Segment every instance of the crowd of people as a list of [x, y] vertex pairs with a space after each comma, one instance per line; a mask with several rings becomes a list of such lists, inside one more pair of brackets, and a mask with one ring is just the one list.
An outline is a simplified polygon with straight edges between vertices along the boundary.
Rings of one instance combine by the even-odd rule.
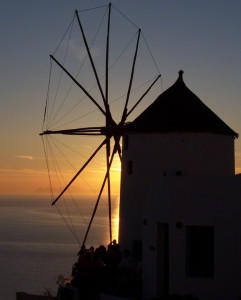
[[97, 248], [91, 246], [88, 250], [83, 245], [78, 254], [78, 261], [74, 264], [72, 272], [72, 279], [70, 284], [74, 287], [78, 289], [82, 299], [93, 299], [99, 295], [99, 293], [108, 293], [121, 296], [125, 296], [137, 298], [138, 292], [142, 289], [140, 288], [141, 280], [141, 261], [140, 257], [133, 257], [128, 249], [121, 251], [119, 244], [115, 240], [106, 247], [102, 245]]

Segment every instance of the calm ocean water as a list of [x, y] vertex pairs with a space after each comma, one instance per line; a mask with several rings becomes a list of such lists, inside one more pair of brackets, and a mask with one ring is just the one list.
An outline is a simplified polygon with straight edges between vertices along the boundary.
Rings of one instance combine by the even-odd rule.
[[[71, 232], [55, 208], [50, 205], [50, 200], [43, 197], [9, 197], [0, 196], [0, 283], [1, 299], [8, 300], [14, 300], [16, 291], [23, 291], [28, 293], [43, 294], [46, 288], [50, 289], [55, 294], [57, 290], [56, 280], [59, 273], [66, 277], [70, 276], [73, 263], [76, 261], [79, 245]], [[77, 238], [81, 244], [95, 201], [95, 198], [89, 196], [77, 201], [72, 209], [68, 209], [68, 213], [62, 209], [66, 206], [62, 204], [58, 206], [60, 211], [65, 217], [69, 224], [73, 223]], [[87, 244], [97, 246], [101, 244], [107, 245], [108, 241], [108, 228], [107, 205], [105, 200], [103, 205], [99, 207], [97, 213]], [[118, 198], [115, 196], [113, 203], [113, 237], [116, 238], [117, 228]]]

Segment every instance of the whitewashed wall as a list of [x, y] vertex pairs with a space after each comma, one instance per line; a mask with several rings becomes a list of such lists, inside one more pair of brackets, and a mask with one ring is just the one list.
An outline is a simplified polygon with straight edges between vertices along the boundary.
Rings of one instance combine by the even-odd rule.
[[[177, 171], [181, 171], [184, 176], [211, 175], [234, 175], [234, 140], [232, 136], [201, 133], [171, 133], [165, 134], [155, 133], [149, 134], [141, 134], [129, 135], [129, 145], [128, 150], [123, 150], [123, 155], [121, 181], [121, 193], [119, 239], [124, 248], [131, 248], [133, 239], [141, 239], [140, 227], [143, 221], [142, 214], [142, 202], [147, 196], [148, 187], [156, 177], [163, 176], [175, 176]], [[133, 167], [133, 175], [127, 175], [127, 165], [128, 161], [132, 161]]]
[[[167, 178], [156, 178], [150, 187], [150, 192], [144, 202], [146, 209], [143, 215], [147, 222], [142, 226], [143, 238], [143, 266], [144, 298], [149, 299], [156, 296], [157, 284], [155, 277], [157, 265], [156, 261], [157, 227], [157, 222], [169, 223], [169, 267], [170, 293], [185, 294], [191, 293], [201, 299], [212, 300], [237, 300], [241, 293], [240, 287], [241, 277], [240, 267], [241, 265], [241, 220], [240, 216], [241, 200], [241, 176], [236, 176], [179, 177]], [[186, 265], [185, 258], [185, 226], [214, 226], [214, 278], [197, 278], [187, 277], [185, 270]], [[180, 229], [176, 227], [176, 222], [180, 222], [184, 225]], [[153, 205], [147, 205], [151, 201]]]
[[[143, 240], [143, 299], [149, 299], [157, 296], [157, 259], [155, 250], [157, 246], [157, 222], [169, 223], [169, 267], [170, 293], [186, 294], [191, 293], [203, 299], [230, 300], [241, 296], [239, 285], [241, 281], [240, 271], [241, 235], [240, 209], [241, 195], [241, 177], [234, 175], [234, 140], [232, 136], [200, 133], [183, 133], [161, 134], [138, 134], [129, 136], [128, 150], [123, 150], [120, 208], [120, 227], [119, 240], [122, 248], [132, 248], [133, 240]], [[215, 234], [215, 274], [214, 279], [188, 278], [185, 274], [185, 226], [214, 226]], [[127, 161], [132, 161], [133, 166], [132, 175], [127, 174]], [[182, 222], [184, 227], [178, 230], [176, 225], [178, 221]], [[176, 176], [176, 171], [181, 171], [184, 176]]]

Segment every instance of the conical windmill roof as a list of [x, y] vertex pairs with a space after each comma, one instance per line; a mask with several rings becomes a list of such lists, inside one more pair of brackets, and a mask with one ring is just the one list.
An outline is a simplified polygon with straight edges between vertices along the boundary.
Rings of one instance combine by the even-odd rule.
[[128, 132], [203, 132], [219, 134], [231, 135], [237, 138], [238, 134], [235, 132], [227, 125], [212, 111], [191, 91], [188, 89], [183, 80], [183, 71], [179, 71], [179, 77], [175, 83], [158, 97], [153, 103], [132, 122], [126, 128]]

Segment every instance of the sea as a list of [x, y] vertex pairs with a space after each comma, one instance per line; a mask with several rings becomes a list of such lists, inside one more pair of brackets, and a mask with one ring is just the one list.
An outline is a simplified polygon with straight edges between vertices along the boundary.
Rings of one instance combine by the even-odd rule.
[[[54, 295], [56, 295], [58, 286], [56, 282], [59, 275], [68, 278], [71, 274], [72, 266], [77, 260], [77, 254], [83, 241], [84, 236], [96, 199], [94, 196], [86, 196], [77, 198], [78, 209], [75, 208], [72, 212], [68, 209], [68, 217], [60, 208], [56, 209], [51, 203], [48, 196], [31, 196], [0, 196], [0, 283], [1, 299], [6, 300], [12, 300], [16, 299], [16, 292], [24, 292], [39, 295], [43, 295], [46, 291], [50, 291]], [[92, 245], [96, 247], [102, 244], [107, 246], [109, 239], [109, 230], [108, 213], [106, 201], [104, 205], [99, 205], [91, 230], [86, 243], [87, 247]], [[117, 238], [118, 230], [118, 206], [119, 208], [118, 196], [112, 198], [112, 210], [114, 213], [112, 216], [113, 238]]]

